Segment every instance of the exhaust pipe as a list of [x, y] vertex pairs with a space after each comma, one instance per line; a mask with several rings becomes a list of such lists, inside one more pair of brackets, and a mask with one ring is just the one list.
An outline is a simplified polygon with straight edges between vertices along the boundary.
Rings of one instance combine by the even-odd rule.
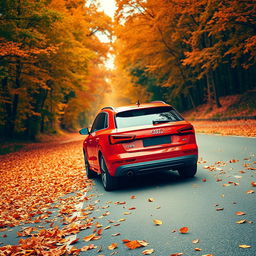
[[128, 177], [130, 177], [134, 176], [134, 172], [132, 171], [128, 171], [127, 174]]

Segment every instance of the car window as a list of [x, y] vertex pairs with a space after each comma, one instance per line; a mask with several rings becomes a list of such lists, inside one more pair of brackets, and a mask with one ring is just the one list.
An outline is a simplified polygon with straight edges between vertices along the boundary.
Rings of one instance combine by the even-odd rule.
[[91, 131], [92, 132], [93, 132], [104, 129], [108, 127], [108, 117], [107, 113], [103, 112], [101, 113], [99, 113], [95, 119], [92, 126]]
[[178, 112], [171, 107], [154, 107], [156, 108], [140, 109], [136, 109], [120, 112], [116, 114], [116, 124], [117, 128], [124, 128], [136, 126], [150, 125], [155, 124], [161, 123], [165, 123], [184, 120], [183, 119], [178, 113]]

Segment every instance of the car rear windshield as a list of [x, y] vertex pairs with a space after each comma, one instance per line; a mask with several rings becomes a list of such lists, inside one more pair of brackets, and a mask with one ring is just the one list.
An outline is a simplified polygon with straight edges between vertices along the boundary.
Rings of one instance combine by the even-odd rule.
[[143, 109], [136, 109], [120, 112], [116, 114], [116, 124], [117, 128], [123, 128], [139, 126], [150, 125], [155, 125], [159, 124], [164, 123], [179, 121], [183, 120], [183, 119], [173, 108], [168, 106], [169, 107], [159, 107]]

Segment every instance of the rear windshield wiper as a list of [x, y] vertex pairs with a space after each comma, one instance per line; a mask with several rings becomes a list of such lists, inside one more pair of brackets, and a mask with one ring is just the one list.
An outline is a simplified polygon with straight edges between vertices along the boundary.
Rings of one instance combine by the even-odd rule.
[[152, 123], [153, 121], [153, 125], [158, 124], [170, 122], [174, 121], [172, 120], [153, 120]]

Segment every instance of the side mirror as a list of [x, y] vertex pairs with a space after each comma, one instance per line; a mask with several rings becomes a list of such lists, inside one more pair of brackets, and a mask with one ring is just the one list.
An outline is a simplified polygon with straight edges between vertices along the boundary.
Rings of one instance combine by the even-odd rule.
[[88, 129], [89, 128], [84, 128], [82, 129], [78, 132], [82, 135], [89, 135], [90, 133]]

